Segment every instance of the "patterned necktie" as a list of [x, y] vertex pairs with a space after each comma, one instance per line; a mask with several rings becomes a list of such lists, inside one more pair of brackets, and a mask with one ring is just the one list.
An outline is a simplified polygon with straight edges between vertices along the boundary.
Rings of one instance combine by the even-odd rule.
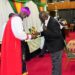
[[45, 23], [43, 23], [43, 30], [47, 29], [46, 28]]

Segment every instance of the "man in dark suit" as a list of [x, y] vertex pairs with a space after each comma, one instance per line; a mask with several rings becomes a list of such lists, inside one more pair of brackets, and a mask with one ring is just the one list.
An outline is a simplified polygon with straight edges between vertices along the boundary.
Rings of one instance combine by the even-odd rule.
[[58, 20], [56, 20], [52, 17], [48, 15], [49, 14], [44, 11], [42, 11], [42, 13], [41, 11], [39, 15], [40, 17], [45, 23], [45, 27], [43, 31], [39, 33], [35, 33], [38, 34], [42, 34], [40, 35], [45, 37], [45, 44], [47, 48], [51, 54], [53, 68], [52, 69], [52, 75], [61, 75], [61, 68], [62, 58], [62, 54], [64, 46], [64, 42], [60, 28], [60, 26], [58, 22], [56, 21]]

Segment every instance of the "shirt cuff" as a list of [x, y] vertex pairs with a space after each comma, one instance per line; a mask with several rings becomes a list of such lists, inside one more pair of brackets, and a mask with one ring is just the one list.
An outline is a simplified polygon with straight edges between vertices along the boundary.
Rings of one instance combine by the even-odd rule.
[[30, 35], [28, 35], [29, 39], [31, 39], [33, 37]]
[[27, 39], [26, 37], [25, 42], [31, 41], [32, 36], [28, 34], [27, 35]]

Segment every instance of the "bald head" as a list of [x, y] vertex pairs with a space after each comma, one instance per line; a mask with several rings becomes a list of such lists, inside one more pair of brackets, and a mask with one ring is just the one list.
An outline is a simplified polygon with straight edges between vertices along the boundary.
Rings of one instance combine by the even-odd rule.
[[39, 17], [42, 22], [43, 22], [48, 19], [48, 13], [44, 11], [43, 11], [39, 13]]

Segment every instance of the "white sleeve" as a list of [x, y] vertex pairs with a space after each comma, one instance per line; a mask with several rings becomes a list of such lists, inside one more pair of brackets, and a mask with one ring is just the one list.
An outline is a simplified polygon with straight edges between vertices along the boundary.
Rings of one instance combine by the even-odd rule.
[[31, 39], [31, 35], [26, 34], [23, 30], [23, 27], [21, 18], [17, 16], [16, 16], [12, 18], [11, 23], [11, 28], [13, 33], [15, 37], [21, 40], [26, 40]]

